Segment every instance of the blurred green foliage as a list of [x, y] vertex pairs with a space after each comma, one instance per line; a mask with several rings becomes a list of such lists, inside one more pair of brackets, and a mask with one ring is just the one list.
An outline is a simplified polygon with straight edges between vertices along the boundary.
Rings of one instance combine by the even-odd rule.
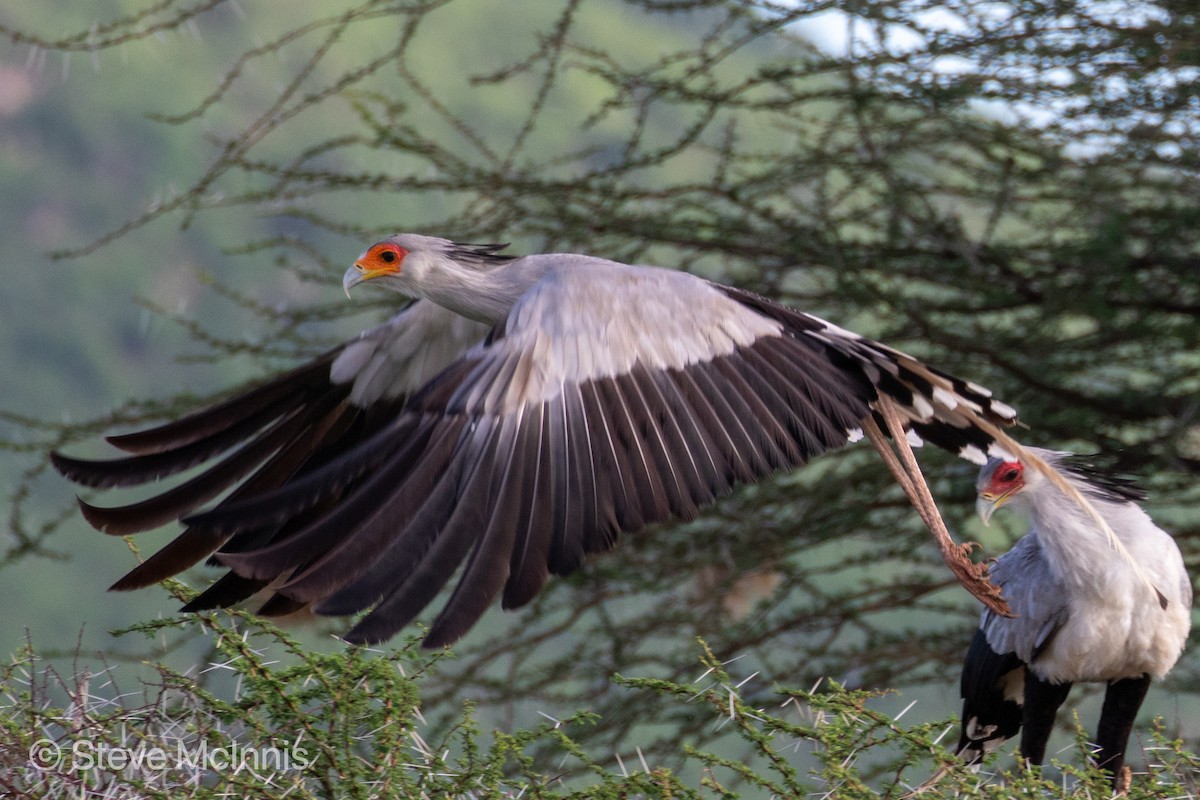
[[[617, 690], [631, 704], [655, 697], [672, 706], [688, 706], [693, 726], [720, 729], [743, 746], [738, 756], [695, 745], [687, 733], [677, 743], [679, 757], [666, 764], [636, 748], [607, 752], [588, 744], [587, 733], [599, 720], [587, 711], [559, 719], [548, 716], [530, 729], [485, 732], [466, 702], [449, 730], [434, 731], [422, 714], [421, 689], [440, 658], [419, 653], [416, 637], [386, 654], [361, 649], [319, 654], [261, 620], [243, 617], [224, 622], [204, 614], [197, 619], [214, 641], [210, 670], [179, 673], [160, 665], [154, 678], [136, 686], [122, 685], [112, 668], [62, 674], [26, 647], [0, 668], [0, 765], [0, 789], [21, 797], [126, 796], [144, 798], [426, 798], [688, 798], [799, 797], [814, 793], [843, 798], [907, 797], [1005, 797], [1081, 798], [1108, 795], [1109, 777], [1094, 768], [1069, 769], [1071, 784], [1023, 770], [981, 774], [961, 767], [942, 744], [949, 721], [910, 725], [876, 709], [880, 692], [850, 690], [833, 683], [806, 690], [776, 686], [753, 701], [746, 697], [747, 682], [700, 642], [694, 678], [683, 682], [616, 676]], [[1155, 731], [1151, 775], [1135, 784], [1128, 797], [1194, 796], [1197, 757]], [[237, 678], [234, 688], [218, 693], [198, 683], [212, 668]], [[177, 628], [186, 623], [177, 620], [141, 625], [126, 632], [155, 636], [155, 628]], [[881, 761], [888, 766], [882, 782], [863, 766]]]

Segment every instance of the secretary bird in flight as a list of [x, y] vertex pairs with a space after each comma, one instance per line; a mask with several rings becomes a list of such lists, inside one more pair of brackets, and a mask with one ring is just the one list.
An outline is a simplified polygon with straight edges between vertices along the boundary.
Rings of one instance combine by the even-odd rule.
[[[1026, 448], [1052, 466], [1090, 500], [1123, 545], [1123, 553], [1112, 549], [1106, 535], [1056, 486], [1021, 460], [991, 459], [979, 472], [977, 509], [985, 524], [1003, 504], [1026, 513], [1032, 522], [1029, 531], [990, 569], [990, 577], [1002, 590], [1016, 616], [1003, 618], [986, 608], [965, 660], [961, 684], [963, 729], [957, 752], [973, 765], [1021, 730], [1020, 754], [1027, 763], [1041, 765], [1057, 711], [1075, 681], [1108, 683], [1097, 732], [1095, 761], [1120, 786], [1128, 737], [1152, 678], [1162, 678], [1177, 662], [1189, 632], [1192, 589], [1177, 543], [1136, 504], [1146, 495], [1129, 480], [1104, 475], [1080, 455]], [[1147, 578], [1160, 595], [1147, 590]]]
[[109, 534], [123, 535], [182, 520], [184, 532], [117, 582], [113, 589], [137, 589], [178, 573], [209, 555], [231, 570], [184, 607], [186, 611], [228, 606], [270, 586], [273, 592], [259, 613], [282, 614], [310, 605], [320, 615], [365, 614], [344, 637], [353, 644], [382, 642], [416, 618], [461, 567], [461, 576], [424, 642], [431, 647], [452, 643], [469, 629], [498, 595], [507, 609], [528, 603], [552, 574], [570, 574], [587, 554], [610, 549], [619, 534], [673, 518], [689, 519], [737, 484], [753, 483], [864, 436], [875, 445], [939, 542], [945, 560], [968, 590], [1002, 615], [1008, 609], [979, 566], [948, 535], [908, 444], [923, 439], [982, 464], [988, 454], [1024, 452], [999, 427], [1015, 422], [1015, 412], [979, 386], [922, 364], [903, 353], [757, 295], [676, 271], [569, 254], [505, 256], [502, 245], [468, 245], [416, 234], [397, 234], [369, 247], [344, 275], [345, 291], [365, 281], [416, 300], [390, 320], [303, 365], [223, 402], [154, 429], [108, 437], [130, 456], [95, 462], [52, 453], [53, 465], [73, 482], [103, 488], [145, 483], [215, 460], [199, 474], [147, 500], [116, 508], [80, 503], [87, 521]]

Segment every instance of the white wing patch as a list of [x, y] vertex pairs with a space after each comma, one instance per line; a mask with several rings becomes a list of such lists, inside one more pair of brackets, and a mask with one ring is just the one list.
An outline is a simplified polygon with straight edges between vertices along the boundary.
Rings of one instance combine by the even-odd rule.
[[990, 402], [989, 407], [993, 412], [1008, 419], [1015, 419], [1018, 415], [1017, 411], [1011, 406], [998, 400], [992, 399]]
[[543, 402], [561, 394], [563, 384], [575, 384], [629, 374], [637, 363], [651, 370], [675, 370], [730, 354], [762, 338], [782, 335], [782, 325], [737, 302], [705, 281], [690, 274], [590, 260], [552, 269], [518, 300], [507, 320], [504, 338], [474, 353], [490, 359], [520, 354], [522, 365], [504, 397], [504, 407]]
[[934, 400], [940, 403], [949, 409], [953, 409], [957, 407], [959, 403], [959, 399], [957, 395], [940, 386], [934, 386], [933, 391], [933, 396]]
[[[1013, 461], [1018, 460], [1016, 455], [1011, 452], [998, 443], [993, 442], [989, 447], [988, 454], [991, 457], [1000, 459], [1004, 461]], [[986, 463], [986, 459], [979, 463]]]
[[974, 444], [969, 444], [962, 447], [958, 453], [959, 457], [972, 463], [982, 466], [987, 463], [988, 458], [984, 451]]

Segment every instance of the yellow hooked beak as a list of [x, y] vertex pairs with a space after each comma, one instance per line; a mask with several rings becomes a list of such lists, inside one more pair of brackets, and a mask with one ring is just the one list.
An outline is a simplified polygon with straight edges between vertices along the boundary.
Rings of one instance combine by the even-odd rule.
[[349, 297], [351, 288], [361, 283], [385, 275], [394, 274], [399, 270], [387, 265], [373, 268], [369, 267], [360, 259], [347, 269], [343, 277], [343, 287], [345, 294]]
[[998, 495], [988, 492], [983, 492], [978, 495], [976, 505], [977, 513], [985, 526], [989, 524], [992, 514], [1010, 498], [1011, 492]]

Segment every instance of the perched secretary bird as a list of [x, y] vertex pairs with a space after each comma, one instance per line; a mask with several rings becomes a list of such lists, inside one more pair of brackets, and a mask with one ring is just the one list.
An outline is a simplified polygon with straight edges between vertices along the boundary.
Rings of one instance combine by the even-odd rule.
[[1002, 589], [1016, 616], [1003, 618], [986, 609], [966, 657], [961, 682], [963, 729], [958, 753], [974, 764], [1021, 729], [1020, 754], [1026, 761], [1040, 766], [1057, 711], [1074, 682], [1108, 682], [1096, 738], [1096, 762], [1118, 781], [1131, 728], [1152, 679], [1164, 676], [1178, 660], [1189, 631], [1192, 588], [1178, 547], [1171, 536], [1156, 526], [1135, 501], [1146, 499], [1144, 493], [1128, 480], [1100, 474], [1086, 459], [1067, 453], [1025, 448], [1053, 466], [1090, 499], [1124, 547], [1118, 550], [1059, 488], [1020, 461], [992, 459], [982, 468], [977, 483], [977, 509], [985, 523], [1002, 504], [1023, 511], [1031, 518], [1030, 531], [993, 565], [989, 575]]
[[320, 357], [217, 405], [153, 429], [108, 438], [132, 456], [95, 462], [52, 453], [53, 465], [69, 479], [94, 488], [140, 484], [215, 460], [201, 473], [148, 500], [115, 508], [81, 503], [84, 516], [97, 528], [117, 536], [183, 520], [185, 531], [112, 587], [136, 589], [177, 573], [212, 553], [231, 570], [184, 608], [194, 610], [229, 605], [269, 586], [274, 592], [260, 612], [284, 613], [309, 604], [321, 615], [366, 614], [345, 637], [352, 642], [380, 642], [411, 622], [461, 567], [461, 577], [425, 641], [433, 647], [459, 638], [499, 595], [507, 609], [529, 602], [550, 575], [571, 573], [587, 553], [608, 550], [619, 534], [672, 518], [689, 518], [737, 484], [754, 482], [866, 435], [878, 449], [943, 547], [943, 555], [969, 590], [1003, 614], [1007, 609], [983, 573], [948, 537], [907, 444], [923, 439], [982, 464], [990, 452], [1022, 452], [998, 427], [1015, 421], [1015, 412], [977, 384], [957, 379], [883, 345], [740, 289], [719, 285], [686, 273], [566, 254], [505, 257], [501, 245], [466, 245], [428, 236], [397, 234], [368, 248], [344, 275], [344, 290], [368, 281], [416, 300], [393, 318]]

